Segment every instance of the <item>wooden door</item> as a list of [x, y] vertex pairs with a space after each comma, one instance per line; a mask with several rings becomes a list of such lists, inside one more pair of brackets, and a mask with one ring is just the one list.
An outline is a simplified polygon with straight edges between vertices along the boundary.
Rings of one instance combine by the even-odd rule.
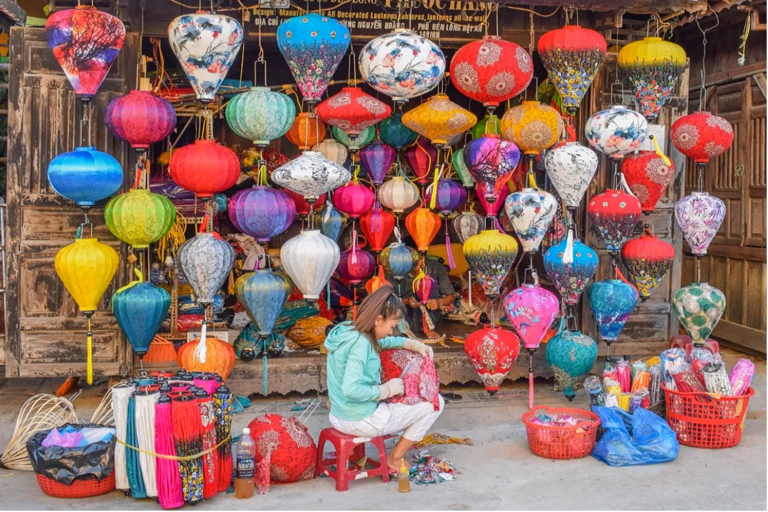
[[[73, 203], [56, 194], [47, 181], [47, 165], [57, 154], [72, 150], [80, 141], [80, 108], [73, 91], [47, 44], [44, 30], [36, 28], [15, 28], [11, 30], [10, 50], [9, 143], [7, 189], [7, 322], [6, 377], [38, 377], [84, 375], [86, 368], [86, 322], [54, 270], [54, 258], [59, 249], [72, 242], [84, 215]], [[120, 55], [92, 103], [91, 116], [91, 134], [93, 145], [117, 158], [124, 168], [124, 190], [134, 180], [129, 147], [110, 135], [103, 121], [104, 110], [109, 101], [128, 92], [136, 77], [138, 34], [128, 34]], [[93, 318], [95, 375], [127, 375], [126, 344], [114, 318], [109, 313], [109, 298], [119, 285], [128, 279], [123, 263]], [[105, 228], [102, 204], [90, 211], [96, 237], [121, 252], [121, 244]], [[121, 254], [121, 262], [125, 262], [125, 250]]]

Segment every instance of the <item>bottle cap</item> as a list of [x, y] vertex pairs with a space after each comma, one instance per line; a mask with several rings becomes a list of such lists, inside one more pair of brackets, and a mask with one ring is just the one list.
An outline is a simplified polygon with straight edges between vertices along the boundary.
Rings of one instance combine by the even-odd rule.
[[246, 427], [243, 430], [243, 435], [249, 435], [250, 433], [250, 428]]

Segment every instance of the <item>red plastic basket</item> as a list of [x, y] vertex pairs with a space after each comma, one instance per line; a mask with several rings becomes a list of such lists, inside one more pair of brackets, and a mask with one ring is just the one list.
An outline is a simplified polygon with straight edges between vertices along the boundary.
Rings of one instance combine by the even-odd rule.
[[670, 390], [662, 385], [664, 389], [668, 423], [677, 434], [677, 438], [681, 444], [694, 447], [715, 449], [733, 447], [741, 441], [745, 417], [748, 407], [750, 397], [754, 395], [754, 391], [751, 387], [746, 394], [738, 397], [726, 397], [716, 398], [707, 393], [697, 392], [688, 393]]
[[47, 495], [58, 498], [83, 498], [101, 495], [112, 491], [116, 489], [115, 473], [113, 470], [110, 475], [100, 481], [91, 476], [76, 478], [70, 486], [56, 481], [41, 474], [36, 474], [37, 482], [41, 490]]
[[[551, 408], [544, 406], [538, 406], [523, 415], [522, 420], [526, 427], [529, 447], [533, 453], [543, 458], [556, 459], [573, 459], [585, 457], [591, 453], [595, 443], [600, 420], [596, 414], [582, 409], [558, 408]], [[570, 415], [581, 421], [576, 426], [568, 427], [551, 426], [538, 424], [532, 422], [542, 412], [549, 415]]]

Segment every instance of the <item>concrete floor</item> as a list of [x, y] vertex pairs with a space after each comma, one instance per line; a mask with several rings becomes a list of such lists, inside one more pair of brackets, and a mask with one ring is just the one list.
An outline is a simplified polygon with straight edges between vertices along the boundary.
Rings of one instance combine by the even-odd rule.
[[[701, 450], [682, 446], [678, 458], [670, 463], [642, 467], [612, 468], [591, 457], [570, 461], [554, 461], [534, 456], [528, 449], [525, 430], [520, 418], [527, 408], [526, 384], [516, 383], [502, 388], [500, 395], [490, 400], [481, 388], [450, 388], [463, 396], [462, 400], [449, 403], [435, 426], [436, 431], [454, 436], [472, 438], [474, 446], [450, 445], [432, 447], [431, 453], [452, 462], [460, 472], [455, 481], [426, 486], [412, 486], [411, 494], [399, 494], [395, 483], [383, 484], [378, 478], [351, 483], [349, 492], [335, 493], [332, 480], [324, 478], [302, 483], [272, 487], [268, 495], [237, 501], [233, 495], [221, 495], [196, 506], [197, 510], [259, 509], [278, 510], [420, 510], [525, 509], [536, 510], [691, 509], [766, 510], [766, 366], [764, 361], [758, 363], [759, 372], [753, 385], [757, 392], [750, 404], [741, 445], [727, 450]], [[159, 505], [150, 499], [134, 500], [117, 491], [101, 497], [79, 500], [63, 500], [46, 497], [38, 488], [33, 473], [0, 470], [0, 509], [160, 510]], [[25, 399], [33, 393], [54, 391], [60, 382], [49, 380], [13, 380], [0, 387], [0, 447], [4, 447], [11, 435], [17, 411]], [[297, 397], [254, 401], [253, 407], [234, 417], [233, 432], [239, 432], [253, 417], [266, 412], [289, 413]], [[82, 419], [89, 419], [104, 391], [103, 387], [86, 392], [75, 401]], [[536, 402], [543, 405], [567, 407], [566, 399], [551, 390], [551, 382], [537, 383]], [[329, 426], [326, 411], [319, 409], [305, 422], [315, 439], [321, 429]], [[582, 390], [571, 406], [587, 408], [587, 400]], [[729, 369], [735, 361], [736, 353], [726, 356]]]

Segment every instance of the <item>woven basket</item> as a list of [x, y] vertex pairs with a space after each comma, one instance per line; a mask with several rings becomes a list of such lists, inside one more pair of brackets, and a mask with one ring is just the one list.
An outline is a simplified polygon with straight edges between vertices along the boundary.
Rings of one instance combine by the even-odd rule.
[[110, 475], [99, 481], [94, 477], [88, 476], [76, 478], [70, 486], [56, 481], [41, 474], [36, 474], [37, 483], [42, 491], [49, 496], [57, 498], [83, 498], [101, 495], [112, 491], [116, 489], [115, 473], [113, 470]]

